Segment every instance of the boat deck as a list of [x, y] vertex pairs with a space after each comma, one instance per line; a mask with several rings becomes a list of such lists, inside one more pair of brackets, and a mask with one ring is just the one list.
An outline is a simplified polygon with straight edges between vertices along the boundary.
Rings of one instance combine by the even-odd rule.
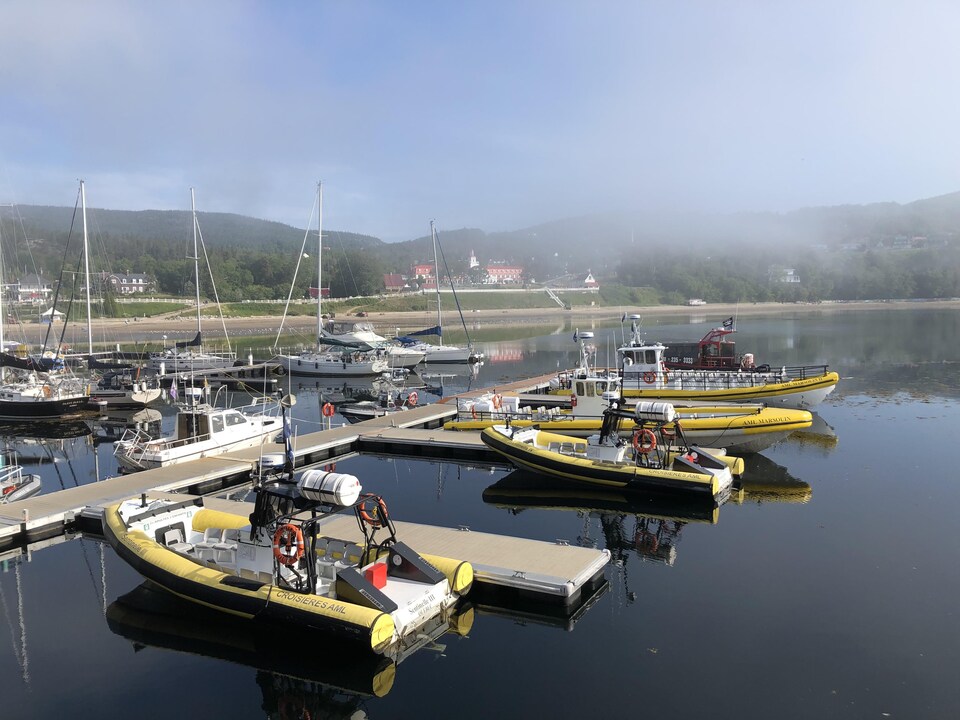
[[[398, 537], [420, 553], [469, 561], [473, 565], [477, 584], [513, 589], [523, 595], [568, 604], [577, 603], [582, 592], [596, 584], [610, 558], [610, 551], [571, 546], [563, 542], [547, 542], [473, 531], [466, 528], [449, 528], [395, 520]], [[362, 542], [363, 538], [354, 515], [342, 513], [323, 519], [318, 526], [322, 534], [349, 542]], [[204, 504], [210, 508], [245, 515], [253, 511], [253, 504], [207, 497]], [[171, 496], [179, 500], [183, 496]]]

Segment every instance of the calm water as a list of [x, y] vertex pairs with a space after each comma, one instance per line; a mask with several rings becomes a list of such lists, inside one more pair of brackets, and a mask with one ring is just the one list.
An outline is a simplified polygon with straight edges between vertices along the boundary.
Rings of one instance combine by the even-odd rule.
[[[634, 716], [649, 711], [680, 717], [877, 718], [946, 718], [960, 713], [960, 639], [957, 510], [960, 505], [960, 479], [951, 461], [960, 423], [960, 358], [957, 312], [918, 309], [744, 319], [737, 337], [739, 349], [771, 364], [828, 363], [842, 375], [841, 387], [819, 410], [819, 432], [789, 439], [749, 461], [746, 499], [720, 508], [717, 523], [690, 507], [637, 507], [620, 498], [589, 501], [531, 486], [531, 480], [499, 470], [369, 457], [344, 460], [337, 469], [358, 474], [366, 489], [384, 494], [395, 518], [610, 548], [616, 562], [607, 570], [608, 590], [570, 624], [475, 610], [462, 635], [447, 633], [437, 649], [421, 650], [393, 669], [325, 638], [295, 634], [273, 640], [248, 634], [247, 625], [210, 618], [179, 606], [138, 599], [139, 576], [96, 540], [79, 537], [30, 552], [29, 560], [6, 561], [0, 579], [0, 690], [3, 718], [204, 717], [418, 717], [567, 717]], [[570, 366], [577, 360], [570, 326], [527, 340], [484, 344], [489, 358], [474, 379], [467, 373], [425, 379], [421, 399]], [[46, 491], [94, 481], [116, 471], [110, 440], [63, 427], [57, 440], [7, 439], [25, 464], [42, 474]], [[358, 395], [358, 388], [295, 388], [299, 431], [316, 430], [322, 400]], [[699, 324], [660, 324], [648, 318], [649, 339], [692, 339], [723, 318], [707, 317]], [[621, 337], [619, 327], [581, 327], [595, 330], [600, 362]]]

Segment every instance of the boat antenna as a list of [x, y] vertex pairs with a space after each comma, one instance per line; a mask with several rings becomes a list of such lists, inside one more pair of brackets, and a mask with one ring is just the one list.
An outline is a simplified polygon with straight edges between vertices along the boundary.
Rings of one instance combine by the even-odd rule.
[[292, 438], [291, 419], [287, 412], [296, 404], [296, 397], [290, 393], [282, 397], [279, 402], [282, 411], [283, 427], [284, 457], [284, 471], [292, 482], [295, 460], [292, 445]]

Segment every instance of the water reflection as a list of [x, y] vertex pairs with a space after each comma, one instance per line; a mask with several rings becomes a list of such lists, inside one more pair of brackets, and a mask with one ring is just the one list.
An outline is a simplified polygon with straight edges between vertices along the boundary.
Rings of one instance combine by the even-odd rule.
[[742, 492], [738, 502], [775, 503], [806, 503], [812, 498], [812, 488], [810, 484], [793, 476], [788, 469], [759, 453], [744, 457], [745, 469], [741, 480]]
[[385, 696], [393, 689], [398, 665], [418, 650], [429, 647], [441, 653], [445, 648], [437, 643], [444, 634], [467, 635], [473, 623], [473, 610], [468, 605], [447, 621], [423, 632], [415, 645], [395, 660], [371, 653], [352, 643], [332, 639], [329, 635], [298, 629], [294, 639], [285, 631], [244, 620], [235, 620], [177, 598], [146, 581], [109, 605], [105, 612], [110, 631], [132, 641], [135, 654], [152, 647], [215, 658], [257, 669], [256, 680], [263, 694], [263, 707], [269, 717], [288, 718], [311, 717], [355, 717], [358, 710], [366, 711], [366, 700]]
[[27, 551], [20, 548], [0, 552], [0, 570], [4, 573], [12, 572], [15, 577], [15, 597], [8, 597], [4, 589], [4, 583], [0, 582], [0, 611], [10, 629], [11, 644], [22, 682], [26, 685], [30, 685], [30, 675], [23, 587], [23, 580], [21, 574], [21, 564], [27, 556]]
[[824, 455], [830, 454], [837, 446], [839, 439], [835, 429], [817, 412], [812, 412], [813, 420], [811, 427], [793, 432], [786, 438], [787, 442], [804, 447], [818, 448], [822, 450]]
[[[614, 564], [625, 574], [627, 554], [634, 554], [642, 560], [672, 566], [677, 558], [677, 548], [685, 525], [689, 523], [718, 524], [721, 507], [712, 498], [690, 497], [610, 490], [572, 482], [566, 482], [518, 469], [483, 490], [483, 501], [517, 514], [532, 509], [547, 509], [575, 513], [583, 522], [576, 544], [595, 548], [602, 539], [603, 547], [610, 550]], [[734, 493], [724, 504], [733, 506], [744, 503], [807, 503], [813, 494], [809, 484], [795, 477], [785, 468], [759, 453], [746, 457], [740, 492]], [[595, 522], [599, 523], [600, 537], [595, 536]]]
[[76, 438], [90, 435], [92, 431], [90, 421], [76, 419], [64, 421], [18, 421], [8, 420], [0, 421], [0, 438], [14, 440], [23, 438], [38, 439], [53, 439]]
[[160, 410], [153, 408], [143, 408], [134, 410], [111, 410], [106, 414], [93, 422], [94, 443], [108, 442], [112, 443], [120, 439], [129, 428], [142, 432], [152, 438], [157, 438], [161, 436], [163, 415]]

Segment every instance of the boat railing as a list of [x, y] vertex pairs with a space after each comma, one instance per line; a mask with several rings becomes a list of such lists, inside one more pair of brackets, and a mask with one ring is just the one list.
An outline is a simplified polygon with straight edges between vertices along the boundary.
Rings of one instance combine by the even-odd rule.
[[179, 448], [186, 445], [208, 440], [212, 437], [210, 433], [206, 433], [180, 439], [163, 441], [155, 439], [148, 433], [140, 429], [128, 428], [117, 443], [115, 452], [119, 452], [133, 459], [139, 459], [148, 451], [154, 452]]
[[704, 390], [713, 388], [730, 389], [748, 387], [758, 387], [771, 384], [811, 379], [823, 376], [828, 372], [828, 365], [810, 365], [804, 366], [759, 367], [732, 372], [724, 370], [667, 370], [655, 373], [632, 371], [621, 375], [624, 388], [645, 388], [668, 385], [672, 388], [684, 390]]
[[247, 416], [257, 417], [269, 414], [277, 414], [280, 408], [279, 404], [273, 398], [267, 397], [258, 397], [252, 402], [246, 405], [233, 408]]

